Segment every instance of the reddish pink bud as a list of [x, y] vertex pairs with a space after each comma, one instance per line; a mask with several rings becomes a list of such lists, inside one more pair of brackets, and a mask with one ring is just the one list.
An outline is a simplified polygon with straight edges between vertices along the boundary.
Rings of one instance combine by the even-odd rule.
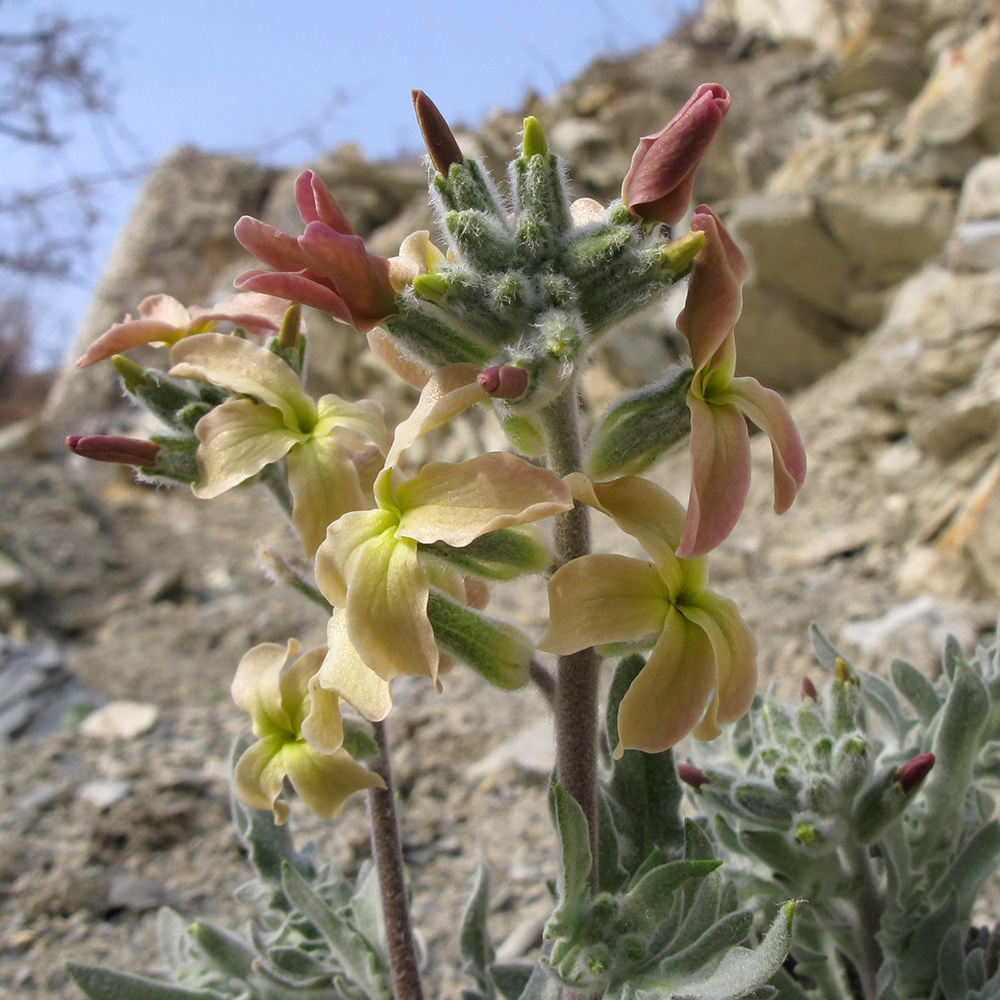
[[801, 695], [803, 700], [808, 699], [818, 703], [818, 692], [813, 682], [808, 677], [804, 677], [801, 686]]
[[480, 386], [487, 395], [493, 398], [504, 399], [515, 399], [524, 394], [528, 384], [528, 374], [522, 369], [512, 366], [490, 366], [479, 373], [477, 380]]
[[697, 791], [704, 785], [710, 783], [710, 779], [708, 775], [698, 768], [692, 765], [684, 763], [677, 763], [676, 766], [678, 777]]
[[443, 176], [447, 177], [450, 166], [464, 162], [464, 157], [448, 124], [439, 110], [423, 91], [414, 88], [411, 95], [419, 127], [434, 168]]
[[657, 133], [642, 137], [636, 150], [622, 188], [622, 199], [632, 215], [644, 220], [674, 225], [684, 216], [692, 195], [696, 168], [729, 108], [731, 95], [719, 83], [702, 84], [669, 123]]
[[108, 435], [71, 435], [66, 438], [66, 446], [75, 454], [91, 460], [147, 467], [154, 465], [160, 446], [147, 440]]
[[893, 779], [902, 789], [907, 795], [917, 788], [923, 781], [932, 768], [935, 762], [934, 753], [926, 752], [915, 756], [898, 768]]

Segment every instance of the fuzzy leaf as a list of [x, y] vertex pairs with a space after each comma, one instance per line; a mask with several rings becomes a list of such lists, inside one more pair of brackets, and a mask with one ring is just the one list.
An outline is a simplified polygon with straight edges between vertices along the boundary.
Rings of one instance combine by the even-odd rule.
[[651, 934], [666, 919], [673, 904], [673, 893], [691, 880], [701, 879], [718, 868], [723, 862], [715, 860], [683, 860], [664, 864], [647, 873], [624, 897], [624, 909], [629, 925], [639, 934]]
[[211, 990], [191, 990], [156, 980], [99, 967], [67, 963], [66, 970], [74, 982], [90, 1000], [225, 1000], [224, 995]]
[[325, 941], [346, 980], [360, 987], [371, 999], [392, 1000], [392, 993], [380, 968], [380, 958], [366, 940], [328, 907], [307, 882], [296, 870], [286, 863], [282, 868], [283, 887], [289, 902], [313, 924]]
[[496, 988], [505, 1000], [520, 1000], [537, 968], [534, 964], [524, 962], [513, 962], [509, 963], [495, 964], [490, 968], [490, 973]]
[[593, 861], [589, 838], [588, 824], [581, 808], [572, 796], [557, 783], [553, 788], [552, 802], [556, 826], [561, 848], [561, 870], [558, 880], [558, 908], [551, 919], [550, 924], [572, 919], [583, 912], [589, 893], [588, 883]]
[[481, 862], [478, 867], [473, 892], [464, 911], [459, 936], [459, 949], [463, 962], [463, 970], [474, 981], [474, 987], [463, 989], [463, 997], [467, 1000], [494, 1000], [496, 993], [488, 970], [494, 958], [494, 950], [487, 927], [490, 881], [488, 869]]
[[935, 690], [933, 685], [923, 673], [909, 663], [900, 659], [893, 659], [891, 666], [891, 674], [894, 684], [916, 710], [922, 724], [927, 727], [940, 709], [942, 700]]

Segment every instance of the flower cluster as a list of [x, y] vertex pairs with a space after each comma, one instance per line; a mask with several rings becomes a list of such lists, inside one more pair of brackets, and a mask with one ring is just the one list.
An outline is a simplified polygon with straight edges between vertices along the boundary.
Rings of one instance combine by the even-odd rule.
[[[114, 325], [79, 361], [83, 366], [111, 356], [129, 391], [165, 420], [171, 432], [148, 441], [71, 437], [69, 448], [86, 457], [137, 464], [144, 475], [187, 481], [202, 499], [260, 479], [286, 508], [310, 568], [295, 579], [328, 613], [327, 644], [298, 656], [298, 644], [257, 646], [241, 661], [232, 690], [235, 701], [251, 715], [257, 737], [236, 768], [236, 788], [247, 803], [285, 818], [281, 793], [285, 776], [313, 812], [331, 816], [350, 792], [383, 784], [345, 750], [341, 703], [375, 724], [391, 711], [393, 678], [416, 674], [434, 683], [458, 660], [503, 690], [522, 685], [534, 668], [535, 644], [517, 628], [483, 614], [487, 582], [556, 568], [549, 581], [550, 622], [538, 648], [565, 657], [591, 646], [651, 650], [620, 704], [617, 752], [666, 750], [689, 732], [708, 740], [748, 709], [756, 681], [754, 638], [732, 602], [708, 590], [705, 555], [731, 532], [744, 505], [749, 479], [748, 416], [774, 444], [775, 509], [786, 510], [805, 478], [805, 452], [787, 410], [776, 394], [735, 373], [735, 335], [747, 265], [717, 215], [702, 205], [685, 236], [664, 236], [688, 211], [697, 166], [729, 108], [730, 95], [718, 84], [704, 84], [664, 129], [639, 141], [618, 202], [570, 201], [564, 169], [536, 119], [526, 119], [521, 151], [510, 167], [510, 195], [502, 196], [480, 162], [465, 158], [444, 119], [426, 96], [416, 91], [413, 104], [428, 148], [443, 250], [423, 231], [409, 235], [391, 260], [371, 253], [317, 173], [304, 170], [294, 188], [303, 231], [295, 236], [249, 216], [235, 224], [238, 242], [265, 265], [237, 277], [240, 294], [212, 309], [187, 309], [165, 295], [144, 300], [138, 319]], [[691, 281], [678, 328], [690, 344], [691, 364], [637, 397], [625, 397], [596, 424], [585, 454], [578, 449], [578, 376], [601, 335], [690, 273]], [[305, 341], [299, 307], [316, 308], [364, 334], [379, 359], [422, 394], [412, 414], [391, 432], [378, 401], [309, 396], [304, 387]], [[416, 441], [475, 405], [492, 410], [516, 450], [412, 467], [406, 454]], [[607, 516], [646, 550], [651, 562], [613, 554], [551, 552], [534, 523], [590, 508]], [[689, 435], [693, 475], [688, 509], [638, 473]], [[169, 372], [147, 371], [117, 355], [146, 342], [170, 346]]]

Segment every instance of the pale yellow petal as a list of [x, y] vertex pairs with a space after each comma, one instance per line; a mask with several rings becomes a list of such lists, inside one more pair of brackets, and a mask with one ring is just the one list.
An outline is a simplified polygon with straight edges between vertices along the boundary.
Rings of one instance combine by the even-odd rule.
[[322, 819], [330, 819], [339, 813], [346, 799], [355, 792], [370, 788], [386, 788], [381, 776], [356, 763], [345, 750], [339, 749], [330, 754], [320, 754], [305, 741], [285, 745], [282, 753], [287, 775], [294, 789], [312, 813]]
[[[311, 676], [309, 683], [308, 715], [303, 719], [300, 729], [301, 735], [317, 752], [325, 754], [338, 750], [343, 744], [344, 731], [337, 693], [326, 690], [321, 686], [318, 672]], [[326, 647], [321, 647], [322, 654], [326, 655]]]
[[242, 754], [233, 771], [233, 782], [236, 793], [242, 802], [251, 808], [262, 810], [272, 809], [275, 822], [281, 826], [289, 816], [287, 804], [279, 800], [285, 775], [285, 766], [281, 753], [286, 741], [281, 736], [272, 736], [257, 741]]
[[431, 463], [423, 467], [415, 478], [399, 484], [394, 493], [402, 513], [399, 534], [422, 542], [444, 541], [451, 545], [461, 547], [488, 532], [549, 517], [572, 508], [572, 498], [566, 484], [552, 472], [537, 467], [514, 455], [499, 452], [486, 454], [457, 464]]
[[614, 755], [619, 758], [625, 749], [638, 749], [650, 753], [658, 753], [670, 748], [691, 731], [702, 717], [715, 683], [715, 656], [706, 632], [672, 608], [668, 614], [664, 628], [645, 666], [631, 684], [620, 705], [618, 723], [620, 741]]
[[486, 397], [485, 393], [477, 380], [480, 368], [472, 364], [459, 363], [446, 366], [434, 372], [423, 388], [417, 405], [408, 418], [397, 426], [393, 442], [386, 459], [386, 467], [395, 466], [402, 451], [422, 436]]
[[236, 705], [251, 715], [255, 735], [261, 737], [278, 733], [291, 734], [292, 722], [283, 704], [281, 678], [283, 668], [289, 658], [296, 655], [300, 647], [297, 640], [289, 639], [286, 647], [272, 643], [259, 644], [244, 654], [238, 666], [231, 687], [231, 695]]
[[216, 333], [204, 333], [182, 339], [171, 349], [171, 376], [203, 381], [254, 397], [280, 410], [289, 428], [309, 432], [316, 419], [315, 403], [302, 391], [299, 377], [291, 367], [275, 354], [253, 342], [229, 335]]
[[438, 651], [434, 641], [433, 630], [427, 617], [428, 583], [417, 559], [415, 542], [408, 539], [396, 539], [393, 525], [380, 535], [370, 539], [354, 550], [347, 564], [347, 626], [351, 641], [366, 664], [388, 682], [399, 675], [422, 675], [436, 681], [438, 664]]
[[214, 498], [256, 474], [268, 465], [281, 459], [302, 437], [287, 429], [280, 412], [272, 407], [245, 399], [232, 399], [218, 406], [199, 421], [195, 429], [200, 442], [196, 455], [201, 479], [192, 487], [195, 495], [203, 499]]
[[387, 717], [392, 707], [390, 685], [366, 665], [350, 641], [347, 631], [345, 611], [335, 608], [328, 624], [328, 650], [318, 675], [318, 682], [325, 689], [343, 699], [369, 721], [381, 721]]
[[344, 446], [333, 435], [321, 438], [313, 438], [292, 448], [288, 455], [288, 485], [294, 501], [292, 519], [307, 557], [311, 558], [325, 538], [328, 526], [349, 511], [362, 509], [366, 504], [360, 485], [356, 468]]
[[318, 424], [314, 432], [318, 437], [328, 433], [335, 427], [345, 429], [365, 444], [374, 443], [383, 455], [388, 451], [388, 444], [383, 405], [379, 402], [371, 399], [363, 399], [356, 402], [348, 402], [333, 394], [329, 394], [320, 398], [317, 403]]
[[668, 592], [656, 569], [650, 563], [620, 555], [599, 554], [585, 556], [565, 564], [549, 580], [549, 628], [539, 644], [540, 649], [562, 655], [572, 653], [593, 645], [631, 640], [661, 631], [670, 608]]

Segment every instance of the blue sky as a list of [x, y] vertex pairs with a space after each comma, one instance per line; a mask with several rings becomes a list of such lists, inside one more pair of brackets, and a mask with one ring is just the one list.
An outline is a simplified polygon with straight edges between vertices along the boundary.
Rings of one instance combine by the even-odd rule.
[[[190, 143], [207, 150], [240, 152], [267, 148], [267, 160], [295, 165], [321, 149], [356, 140], [372, 158], [420, 148], [408, 92], [415, 86], [427, 91], [454, 124], [477, 125], [493, 106], [516, 107], [530, 89], [548, 96], [599, 55], [624, 54], [662, 39], [691, 0], [507, 0], [504, 4], [468, 2], [415, 3], [410, 0], [346, 3], [335, 0], [201, 0], [6, 0], [0, 8], [0, 28], [30, 21], [38, 10], [58, 10], [73, 19], [91, 19], [108, 27], [115, 53], [106, 66], [115, 98], [116, 122], [95, 128], [79, 122], [67, 147], [59, 154], [4, 149], [6, 184], [47, 183], [75, 173], [100, 173], [112, 166], [154, 162], [180, 144]], [[95, 252], [76, 287], [51, 287], [36, 332], [38, 362], [57, 361], [69, 344], [113, 237], [126, 217], [139, 185], [119, 183], [97, 189], [103, 221], [95, 231]], [[310, 139], [289, 137], [302, 128], [312, 130]]]

